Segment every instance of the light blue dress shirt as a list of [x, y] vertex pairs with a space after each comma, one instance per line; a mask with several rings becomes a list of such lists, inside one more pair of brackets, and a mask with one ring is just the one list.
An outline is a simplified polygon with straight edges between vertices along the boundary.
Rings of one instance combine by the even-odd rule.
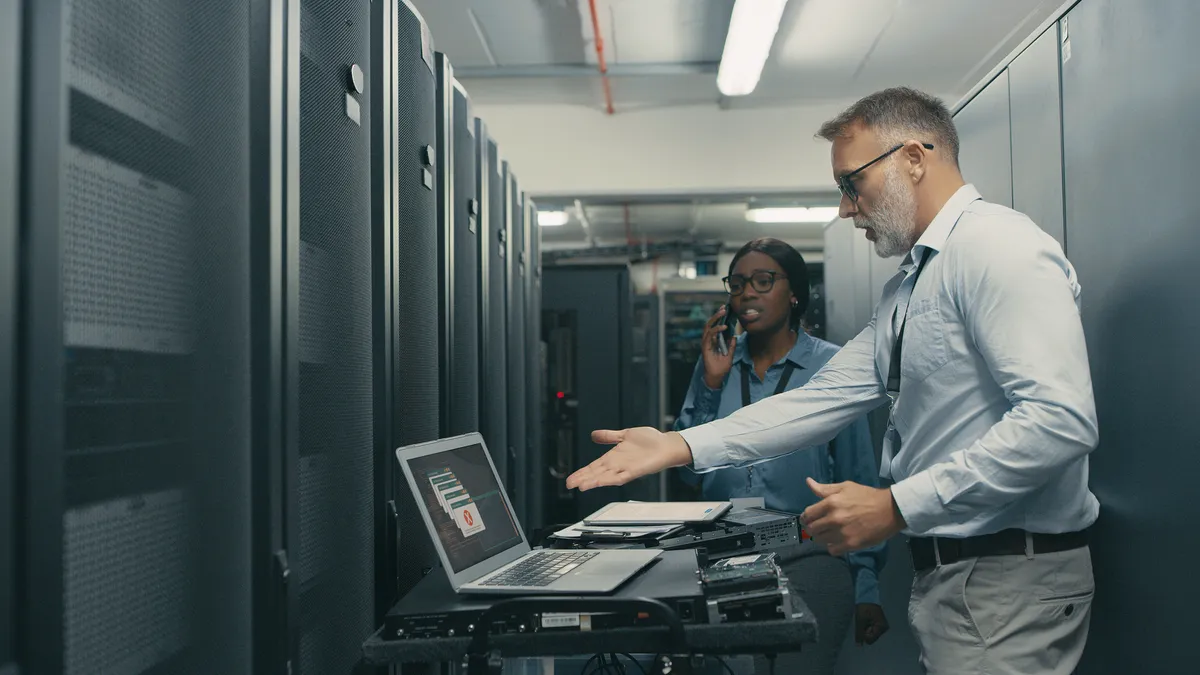
[[870, 324], [802, 388], [774, 396], [720, 419], [681, 432], [691, 449], [697, 471], [760, 462], [799, 446], [823, 443], [865, 412], [888, 403], [885, 387], [896, 330], [891, 318], [920, 257], [928, 250], [930, 258], [910, 295], [901, 362], [901, 386], [893, 412], [894, 432], [881, 469], [897, 481], [891, 491], [912, 535], [966, 537], [1017, 527], [1044, 534], [1083, 530], [1095, 521], [1100, 505], [1088, 488], [1088, 456], [1099, 440], [1088, 358], [1079, 311], [1080, 285], [1059, 244], [1020, 212], [982, 201], [972, 185], [962, 187], [939, 212], [883, 293]]
[[[818, 500], [805, 483], [806, 476], [823, 483], [850, 481], [878, 487], [876, 460], [866, 418], [859, 418], [839, 433], [833, 443], [833, 452], [825, 442], [809, 447], [795, 446], [795, 451], [765, 463], [698, 474], [686, 468], [680, 470], [681, 478], [691, 484], [701, 483], [704, 499], [723, 500], [746, 497], [762, 497], [767, 508], [798, 514]], [[800, 388], [839, 350], [836, 346], [801, 332], [790, 352], [767, 370], [765, 378], [760, 380], [750, 359], [745, 337], [740, 338], [735, 346], [733, 367], [719, 390], [710, 389], [704, 382], [702, 359], [697, 365], [675, 429], [681, 430], [727, 416], [742, 407], [741, 379], [743, 365], [750, 369], [749, 379], [750, 401], [757, 401], [775, 392], [789, 360], [794, 366], [785, 391]], [[857, 602], [879, 604], [878, 575], [886, 559], [886, 544], [847, 555], [854, 579]]]

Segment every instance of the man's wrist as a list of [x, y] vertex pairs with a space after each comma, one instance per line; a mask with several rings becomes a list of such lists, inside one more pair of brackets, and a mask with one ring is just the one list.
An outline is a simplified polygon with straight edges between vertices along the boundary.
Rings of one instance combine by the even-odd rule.
[[666, 432], [671, 439], [672, 456], [675, 460], [674, 466], [682, 466], [691, 467], [694, 461], [690, 446], [682, 435], [676, 431]]
[[904, 530], [908, 526], [905, 517], [896, 501], [895, 496], [890, 487], [886, 489], [892, 511], [893, 517], [897, 532]]

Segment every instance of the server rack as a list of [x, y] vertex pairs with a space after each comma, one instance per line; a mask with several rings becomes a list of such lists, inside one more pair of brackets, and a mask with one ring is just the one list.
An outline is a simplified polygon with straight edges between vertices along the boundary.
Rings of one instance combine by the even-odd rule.
[[22, 469], [18, 664], [27, 672], [175, 672], [201, 669], [227, 673], [280, 672], [287, 667], [284, 594], [271, 559], [283, 550], [282, 489], [283, 233], [292, 224], [283, 204], [286, 85], [296, 73], [285, 56], [299, 38], [296, 4], [223, 0], [188, 7], [159, 3], [75, 3], [40, 0], [20, 3], [24, 19], [0, 26], [22, 26], [19, 248], [23, 273], [17, 293], [17, 437]]
[[526, 300], [527, 382], [526, 387], [527, 449], [528, 465], [531, 469], [527, 489], [527, 527], [534, 528], [545, 524], [544, 513], [547, 500], [546, 485], [548, 474], [544, 460], [545, 410], [548, 395], [545, 380], [545, 352], [541, 331], [541, 282], [542, 268], [540, 254], [541, 235], [537, 220], [537, 209], [533, 200], [526, 198], [524, 217], [524, 230], [527, 251]]
[[[603, 449], [591, 442], [589, 433], [595, 429], [618, 429], [630, 426], [630, 375], [632, 328], [632, 289], [628, 265], [568, 265], [546, 268], [544, 276], [543, 311], [548, 341], [552, 341], [551, 369], [555, 386], [564, 392], [564, 406], [556, 411], [555, 429], [564, 436], [571, 434], [574, 438], [556, 441], [573, 445], [574, 456], [563, 456], [557, 444], [555, 470], [562, 477], [598, 458]], [[563, 490], [561, 481], [553, 488], [554, 522], [566, 522], [583, 517], [611, 501], [656, 499], [658, 478], [651, 475], [621, 487], [602, 488], [582, 493]]]
[[0, 5], [0, 673], [16, 668], [16, 572], [19, 555], [16, 534], [16, 486], [14, 445], [16, 441], [14, 425], [15, 387], [16, 284], [17, 280], [18, 167], [19, 93], [21, 53], [21, 3], [10, 2]]
[[438, 296], [441, 363], [440, 368], [441, 433], [444, 437], [458, 435], [479, 430], [478, 314], [477, 203], [475, 195], [475, 163], [473, 119], [466, 90], [454, 79], [452, 65], [444, 54], [436, 53], [438, 81], [438, 136], [440, 165], [438, 189], [439, 267], [439, 289]]
[[525, 520], [529, 470], [526, 433], [527, 344], [525, 335], [527, 327], [525, 298], [526, 294], [527, 252], [525, 244], [524, 209], [524, 196], [519, 187], [519, 182], [506, 161], [503, 165], [505, 192], [505, 215], [508, 238], [507, 321], [509, 348], [507, 356], [508, 372], [508, 466], [507, 485], [520, 518]]
[[482, 208], [479, 222], [480, 296], [480, 416], [481, 430], [498, 471], [503, 478], [511, 501], [516, 494], [512, 490], [508, 457], [507, 320], [506, 316], [507, 252], [507, 236], [504, 200], [505, 185], [496, 142], [488, 136], [484, 122], [476, 119], [476, 138], [478, 146], [478, 197]]
[[371, 66], [371, 5], [353, 0], [304, 0], [300, 2], [299, 86], [299, 227], [288, 228], [288, 270], [289, 287], [287, 331], [289, 360], [286, 365], [289, 405], [296, 407], [295, 443], [288, 443], [288, 547], [295, 598], [293, 639], [301, 675], [351, 672], [359, 658], [362, 638], [374, 628], [374, 479], [375, 425], [374, 314], [377, 299], [372, 271], [373, 245], [371, 187], [371, 104], [368, 86], [375, 74]]
[[[431, 303], [439, 291], [436, 180], [437, 144], [435, 59], [427, 24], [408, 0], [396, 6], [392, 48], [384, 56], [391, 59], [395, 70], [388, 82], [393, 88], [386, 96], [394, 111], [386, 124], [394, 129], [390, 149], [395, 151], [390, 221], [394, 278], [391, 328], [393, 360], [392, 381], [392, 448], [437, 439], [440, 433], [439, 331], [422, 318], [428, 316]], [[438, 560], [412, 495], [393, 456], [387, 462], [393, 496], [399, 542], [396, 562], [398, 594], [406, 593]]]

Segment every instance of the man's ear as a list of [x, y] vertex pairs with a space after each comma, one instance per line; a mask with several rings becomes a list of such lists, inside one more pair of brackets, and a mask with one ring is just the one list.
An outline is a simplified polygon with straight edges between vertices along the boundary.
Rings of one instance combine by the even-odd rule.
[[913, 140], [907, 140], [904, 147], [900, 152], [903, 160], [909, 165], [909, 174], [914, 184], [919, 183], [923, 177], [926, 171], [929, 158], [924, 147], [919, 141]]

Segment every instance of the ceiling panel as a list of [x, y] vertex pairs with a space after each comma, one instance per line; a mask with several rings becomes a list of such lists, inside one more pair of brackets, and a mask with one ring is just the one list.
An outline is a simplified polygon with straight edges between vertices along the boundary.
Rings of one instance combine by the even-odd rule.
[[611, 29], [606, 38], [613, 63], [716, 62], [720, 60], [734, 2], [729, 0], [608, 0], [597, 3], [599, 9], [603, 5], [609, 12]]
[[488, 53], [473, 27], [469, 11], [471, 4], [468, 0], [412, 0], [413, 4], [425, 20], [433, 37], [433, 48], [448, 54], [454, 66], [493, 66]]
[[[1061, 0], [1007, 0], [1003, 2], [965, 3], [958, 0], [924, 0], [905, 4], [885, 33], [859, 79], [872, 90], [905, 82], [929, 91], [950, 91], [961, 94], [971, 87], [1061, 5]], [[936, 45], [936, 48], [914, 48], [914, 44]]]
[[[499, 66], [542, 64], [577, 64], [583, 62], [585, 50], [582, 30], [583, 22], [574, 2], [563, 0], [472, 0], [471, 4]], [[424, 0], [429, 3], [443, 0]]]

